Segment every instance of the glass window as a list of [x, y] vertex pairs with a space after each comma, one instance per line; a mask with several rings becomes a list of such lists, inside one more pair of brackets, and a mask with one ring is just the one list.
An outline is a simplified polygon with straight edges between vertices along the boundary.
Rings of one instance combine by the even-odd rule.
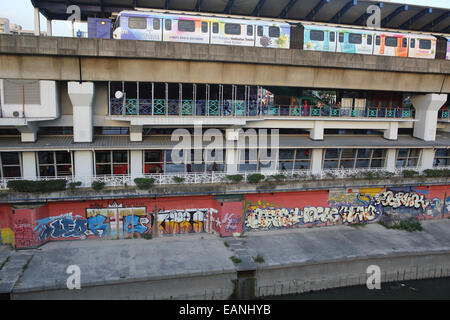
[[20, 153], [16, 152], [2, 152], [0, 153], [1, 163], [1, 177], [5, 178], [16, 177], [20, 177], [22, 176], [21, 172]]
[[415, 39], [411, 39], [410, 43], [410, 47], [413, 48], [415, 48], [415, 42], [416, 40]]
[[437, 149], [435, 153], [434, 164], [434, 166], [438, 167], [443, 166], [450, 166], [450, 149], [444, 148], [446, 149]]
[[71, 153], [66, 151], [59, 151], [53, 152], [38, 152], [39, 177], [48, 177], [67, 176], [72, 175], [72, 162]]
[[335, 42], [335, 32], [330, 32], [329, 37], [330, 42]]
[[136, 17], [129, 17], [128, 20], [128, 27], [132, 29], [147, 29], [147, 22], [146, 18]]
[[386, 37], [385, 40], [385, 45], [391, 47], [397, 47], [398, 45], [398, 38], [394, 37]]
[[402, 47], [407, 48], [408, 44], [408, 39], [407, 38], [403, 38], [402, 41]]
[[219, 24], [215, 22], [214, 24], [213, 22], [212, 28], [212, 32], [215, 33], [219, 33]]
[[350, 33], [349, 36], [349, 43], [354, 44], [362, 44], [362, 34], [352, 33]]
[[208, 31], [208, 22], [203, 21], [201, 24], [201, 29], [203, 33], [207, 33]]
[[269, 28], [269, 37], [274, 38], [279, 38], [280, 36], [280, 29], [279, 27], [271, 26]]
[[225, 34], [236, 35], [240, 35], [241, 33], [241, 26], [240, 24], [230, 23], [225, 23]]
[[178, 20], [178, 30], [184, 32], [195, 32], [195, 21], [191, 20]]
[[247, 25], [247, 36], [253, 36], [253, 26], [251, 25]]
[[381, 37], [380, 36], [376, 36], [376, 45], [379, 46], [381, 45]]
[[416, 149], [399, 149], [397, 152], [396, 166], [399, 167], [415, 167], [418, 165], [420, 156], [421, 154], [421, 149], [414, 148]]
[[341, 33], [340, 31], [339, 36], [339, 42], [342, 43], [344, 42], [344, 33]]
[[324, 41], [324, 32], [320, 30], [311, 30], [310, 33], [310, 39], [314, 41]]
[[295, 149], [279, 149], [279, 159], [282, 160], [288, 159], [292, 160], [294, 159]]
[[263, 35], [263, 26], [258, 26], [257, 29], [257, 33], [258, 37], [262, 37]]
[[368, 45], [372, 45], [372, 41], [373, 39], [372, 35], [367, 35], [367, 43]]
[[172, 29], [172, 20], [168, 19], [165, 19], [165, 28], [167, 31], [171, 31]]
[[95, 151], [96, 169], [96, 174], [99, 175], [111, 174], [116, 175], [124, 175], [128, 174], [128, 151]]
[[153, 21], [153, 29], [156, 30], [160, 30], [160, 19], [154, 18]]
[[424, 40], [420, 39], [419, 42], [419, 48], [422, 49], [428, 50], [431, 49], [431, 40]]

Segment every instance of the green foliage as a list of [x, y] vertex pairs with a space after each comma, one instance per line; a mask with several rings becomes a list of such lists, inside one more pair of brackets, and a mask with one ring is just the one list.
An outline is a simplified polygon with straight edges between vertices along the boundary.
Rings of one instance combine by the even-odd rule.
[[423, 228], [420, 222], [415, 218], [410, 218], [408, 219], [400, 222], [396, 224], [390, 226], [385, 223], [382, 220], [378, 223], [388, 229], [392, 229], [408, 231], [408, 232], [419, 231], [423, 231]]
[[67, 180], [63, 179], [56, 180], [42, 180], [38, 181], [24, 180], [14, 180], [8, 181], [7, 186], [9, 189], [18, 192], [32, 192], [41, 193], [46, 192], [61, 191], [66, 189]]
[[142, 238], [146, 240], [151, 240], [153, 236], [151, 233], [142, 233], [141, 235], [141, 239]]
[[173, 176], [173, 181], [176, 183], [183, 183], [185, 180], [185, 178], [176, 176], [174, 178]]
[[229, 248], [230, 246], [228, 242], [226, 240], [224, 243], [225, 247]]
[[425, 173], [426, 177], [450, 177], [450, 169], [426, 169], [428, 170], [424, 170], [424, 175]]
[[238, 183], [242, 181], [244, 177], [242, 176], [244, 175], [237, 174], [235, 175], [227, 175], [226, 178], [231, 181], [235, 183]]
[[407, 178], [411, 178], [415, 176], [419, 175], [419, 172], [412, 170], [405, 170], [402, 172], [403, 176], [403, 177]]
[[145, 190], [151, 189], [154, 184], [155, 180], [156, 179], [151, 178], [135, 178], [134, 181], [138, 189]]
[[262, 255], [258, 254], [257, 257], [253, 257], [253, 260], [257, 263], [264, 263], [265, 261]]
[[282, 181], [286, 180], [286, 176], [282, 174], [278, 174], [276, 175], [272, 175], [271, 178], [279, 182]]
[[82, 185], [82, 182], [78, 182], [80, 181], [76, 182], [71, 182], [69, 183], [69, 187], [71, 190], [75, 190], [77, 186], [78, 187]]
[[233, 263], [237, 264], [243, 261], [239, 258], [234, 256], [233, 256], [229, 258], [233, 261]]
[[257, 173], [253, 174], [252, 174], [247, 177], [248, 182], [251, 183], [255, 184], [260, 182], [265, 179], [265, 176], [261, 174]]
[[98, 181], [94, 181], [91, 186], [94, 190], [98, 191], [102, 190], [105, 186], [105, 182]]

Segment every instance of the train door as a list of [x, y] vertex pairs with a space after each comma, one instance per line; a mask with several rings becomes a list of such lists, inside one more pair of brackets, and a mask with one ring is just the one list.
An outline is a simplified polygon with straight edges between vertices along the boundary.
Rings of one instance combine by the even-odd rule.
[[399, 57], [408, 57], [408, 37], [406, 34], [386, 33], [380, 33], [376, 32], [375, 36], [374, 55], [396, 56]]
[[304, 45], [303, 49], [306, 50], [319, 51], [336, 52], [336, 34], [335, 30], [326, 30], [321, 28], [313, 27], [305, 27], [304, 32]]
[[422, 35], [411, 35], [409, 43], [409, 57], [418, 58], [434, 59], [436, 55], [437, 40], [435, 37]]

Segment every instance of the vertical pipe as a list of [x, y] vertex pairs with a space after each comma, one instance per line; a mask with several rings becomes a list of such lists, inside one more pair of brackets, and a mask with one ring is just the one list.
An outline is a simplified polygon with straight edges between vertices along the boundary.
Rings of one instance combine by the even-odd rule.
[[165, 86], [165, 113], [167, 117], [168, 115], [168, 84], [166, 81]]
[[137, 107], [136, 105], [137, 109], [137, 115], [139, 115], [140, 104], [140, 100], [139, 93], [140, 95], [139, 88], [139, 82], [137, 82]]
[[154, 82], [152, 82], [152, 115], [154, 115]]

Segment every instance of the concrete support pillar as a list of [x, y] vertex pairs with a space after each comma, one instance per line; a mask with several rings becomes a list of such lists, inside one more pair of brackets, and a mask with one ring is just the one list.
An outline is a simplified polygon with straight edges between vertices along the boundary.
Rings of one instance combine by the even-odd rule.
[[34, 35], [36, 36], [40, 36], [40, 15], [39, 10], [38, 8], [34, 8]]
[[419, 167], [421, 170], [432, 169], [433, 167], [435, 153], [434, 149], [423, 149], [422, 152], [420, 159]]
[[78, 181], [84, 182], [84, 178], [90, 177], [94, 176], [94, 153], [90, 150], [81, 150], [79, 151], [74, 151], [74, 166], [75, 170], [74, 171], [75, 180]]
[[323, 158], [323, 149], [312, 149], [311, 156], [311, 161], [310, 168], [312, 172], [312, 174], [320, 174], [322, 170]]
[[311, 129], [310, 134], [310, 138], [313, 140], [323, 140], [324, 138], [324, 121], [314, 121], [314, 127]]
[[81, 83], [77, 82], [68, 82], [68, 93], [73, 106], [73, 120], [74, 142], [92, 142], [93, 138], [93, 116], [92, 105], [94, 94], [94, 84], [91, 82], [85, 82]]
[[52, 36], [52, 20], [48, 19], [47, 20], [47, 36]]
[[36, 153], [34, 152], [22, 152], [22, 175], [24, 179], [31, 180], [35, 180], [37, 177], [37, 172]]
[[226, 172], [231, 175], [233, 174], [237, 174], [238, 172], [239, 153], [237, 149], [227, 149], [226, 152]]
[[388, 127], [388, 129], [384, 130], [384, 138], [388, 140], [397, 140], [398, 138], [398, 131], [399, 123], [397, 122], [389, 122]]
[[394, 172], [396, 168], [396, 154], [397, 150], [395, 148], [393, 149], [387, 149], [385, 161], [385, 169], [390, 172]]
[[141, 142], [142, 140], [143, 134], [142, 136], [143, 126], [141, 125], [131, 125], [130, 128], [130, 141], [135, 142]]
[[434, 141], [436, 136], [437, 123], [438, 113], [439, 109], [444, 105], [447, 100], [447, 94], [428, 94], [424, 95], [419, 95], [411, 97], [411, 101], [415, 109], [415, 119], [418, 121], [414, 123], [414, 136], [425, 141]]
[[142, 177], [144, 172], [143, 169], [143, 151], [141, 150], [134, 150], [130, 151], [130, 175], [133, 181], [136, 178]]

